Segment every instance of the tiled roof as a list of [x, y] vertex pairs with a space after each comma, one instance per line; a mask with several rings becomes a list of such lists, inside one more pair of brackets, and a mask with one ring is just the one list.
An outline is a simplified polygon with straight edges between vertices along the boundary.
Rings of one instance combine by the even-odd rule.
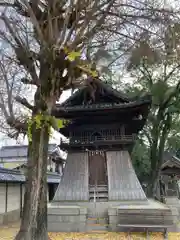
[[165, 168], [166, 167], [170, 167], [175, 166], [179, 168], [180, 166], [180, 159], [172, 153], [170, 152], [164, 152], [163, 160], [164, 162], [161, 167], [161, 169]]
[[[112, 95], [121, 101], [125, 102], [129, 102], [131, 99], [124, 93], [113, 88], [112, 87], [111, 85], [104, 82], [99, 79], [95, 79], [97, 80], [94, 80], [97, 85], [98, 86], [102, 89], [108, 94]], [[72, 101], [75, 102], [73, 101], [77, 102], [77, 99], [81, 96], [83, 96], [83, 92], [87, 90], [85, 89], [88, 87], [83, 87], [81, 88], [75, 92], [73, 92], [75, 93], [59, 105], [62, 106], [66, 106], [70, 104], [71, 106]]]
[[172, 160], [175, 155], [175, 153], [174, 152], [166, 151], [165, 151], [163, 155], [163, 163], [165, 163], [167, 161]]
[[50, 183], [59, 183], [61, 179], [61, 176], [60, 175], [56, 173], [48, 172], [47, 175], [47, 182]]
[[25, 178], [24, 173], [23, 175], [20, 171], [3, 168], [0, 168], [0, 182], [25, 182]]
[[[28, 146], [26, 145], [14, 145], [12, 146], [3, 146], [0, 150], [0, 158], [13, 158], [22, 157], [26, 158], [27, 156], [27, 152]], [[48, 149], [50, 153], [56, 146], [56, 144], [49, 144], [49, 149]]]
[[[4, 168], [0, 168], [0, 182], [25, 182], [25, 176], [21, 171], [17, 170], [8, 169]], [[48, 172], [47, 175], [47, 182], [50, 183], [58, 183], [60, 182], [60, 178], [61, 178], [59, 174], [50, 172]]]

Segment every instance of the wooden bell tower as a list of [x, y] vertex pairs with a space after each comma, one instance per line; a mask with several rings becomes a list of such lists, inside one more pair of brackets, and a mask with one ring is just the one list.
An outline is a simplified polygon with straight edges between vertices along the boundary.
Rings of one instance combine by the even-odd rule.
[[[120, 92], [113, 89], [99, 80], [94, 80], [96, 85], [95, 101], [91, 101], [87, 96], [87, 90], [84, 88], [76, 92], [66, 101], [62, 104], [58, 105], [54, 115], [57, 117], [66, 119], [71, 121], [59, 132], [69, 138], [69, 142], [61, 142], [61, 149], [68, 151], [68, 155], [64, 173], [53, 200], [48, 210], [48, 231], [66, 231], [75, 232], [79, 231], [84, 232], [92, 230], [91, 221], [102, 219], [108, 225], [103, 227], [104, 230], [119, 231], [119, 225], [133, 226], [141, 224], [147, 224], [161, 225], [166, 215], [171, 214], [170, 209], [164, 205], [148, 200], [137, 177], [132, 164], [130, 154], [138, 133], [144, 126], [149, 110], [151, 103], [151, 98], [146, 96], [137, 100], [130, 99]], [[98, 226], [99, 230], [102, 230], [102, 226]]]
[[[62, 134], [69, 138], [69, 143], [65, 142], [61, 142], [61, 149], [68, 151], [67, 164], [59, 191], [54, 198], [60, 200], [77, 200], [91, 201], [93, 189], [98, 201], [106, 201], [113, 199], [119, 200], [120, 193], [115, 196], [110, 196], [110, 192], [118, 191], [117, 186], [117, 180], [121, 184], [124, 180], [121, 181], [122, 174], [127, 178], [125, 182], [131, 181], [137, 184], [130, 187], [138, 192], [136, 198], [146, 198], [133, 169], [131, 172], [131, 178], [124, 175], [124, 171], [128, 175], [130, 171], [126, 168], [131, 165], [128, 154], [113, 154], [117, 159], [114, 163], [111, 154], [115, 152], [119, 153], [123, 151], [127, 152], [131, 150], [137, 135], [144, 125], [149, 109], [152, 100], [147, 96], [137, 101], [132, 101], [123, 94], [113, 89], [99, 80], [96, 80], [97, 88], [96, 86], [95, 102], [84, 101], [85, 89], [79, 90], [61, 105], [57, 106], [57, 110], [54, 115], [71, 121], [68, 125], [61, 130]], [[128, 158], [123, 166], [120, 159], [124, 157]], [[74, 182], [76, 182], [76, 193], [72, 188]], [[121, 168], [113, 174], [116, 169], [116, 165]], [[135, 180], [131, 179], [134, 175]], [[122, 164], [118, 165], [118, 161]]]

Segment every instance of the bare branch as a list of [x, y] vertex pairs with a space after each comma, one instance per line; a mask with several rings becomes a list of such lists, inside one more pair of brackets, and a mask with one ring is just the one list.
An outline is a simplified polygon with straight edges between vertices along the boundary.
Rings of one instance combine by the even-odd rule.
[[[4, 81], [7, 91], [8, 95], [8, 98], [7, 102], [10, 115], [11, 116], [13, 116], [12, 99], [12, 88], [10, 88], [9, 84], [9, 80], [7, 74], [7, 73], [3, 64], [1, 60], [0, 63], [0, 68]], [[2, 94], [1, 95], [1, 109], [3, 110], [4, 114], [6, 117], [7, 119], [8, 115], [7, 110], [6, 111], [4, 100]]]
[[4, 13], [0, 16], [0, 17], [4, 22], [7, 27], [9, 31], [13, 37], [18, 46], [23, 48], [23, 44], [18, 37], [17, 37], [15, 32], [13, 28], [12, 28], [9, 20]]
[[6, 2], [0, 2], [0, 6], [5, 7], [14, 7], [14, 4]]
[[76, 37], [73, 43], [73, 46], [79, 45], [83, 40], [84, 44], [86, 43], [87, 39], [91, 38], [98, 30], [98, 28], [102, 26], [107, 16], [106, 12], [107, 12], [110, 10], [113, 5], [113, 2], [114, 4], [115, 0], [110, 0], [112, 1], [108, 1], [108, 4], [106, 8], [106, 11], [100, 18], [96, 23], [94, 27], [86, 33], [85, 30], [86, 29], [88, 25], [88, 21], [90, 20], [94, 13], [95, 8], [96, 9], [98, 0], [97, 2], [96, 0], [95, 2], [92, 9], [88, 15], [86, 16], [87, 18], [84, 23], [82, 27]]
[[27, 131], [27, 123], [25, 121], [23, 122], [19, 120], [12, 117], [9, 117], [7, 120], [7, 122], [11, 127], [15, 129], [21, 133], [26, 133]]
[[29, 78], [22, 78], [21, 81], [23, 84], [28, 84], [32, 85], [39, 86], [36, 81], [28, 79]]
[[16, 101], [24, 106], [29, 109], [33, 111], [34, 110], [34, 106], [33, 106], [28, 102], [26, 98], [23, 98], [19, 96], [16, 96], [15, 99]]
[[[46, 45], [43, 34], [40, 27], [39, 23], [33, 11], [33, 10], [30, 5], [28, 1], [26, 0], [22, 0], [22, 2], [26, 5], [27, 9], [28, 13], [29, 11], [30, 17], [34, 26], [37, 31], [39, 38], [40, 39], [42, 44], [45, 45]], [[38, 4], [39, 0], [38, 3], [36, 0], [36, 4]]]

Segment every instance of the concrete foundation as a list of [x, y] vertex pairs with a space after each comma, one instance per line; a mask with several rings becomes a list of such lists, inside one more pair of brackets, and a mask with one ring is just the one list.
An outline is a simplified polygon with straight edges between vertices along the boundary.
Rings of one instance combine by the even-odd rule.
[[[98, 191], [91, 192], [88, 180], [89, 180], [89, 173], [88, 156], [87, 152], [71, 153], [68, 156], [64, 174], [57, 190], [54, 198], [48, 209], [48, 232], [83, 232], [95, 230], [102, 230], [119, 231], [119, 224], [130, 224], [169, 225], [173, 223], [171, 209], [165, 205], [152, 200], [148, 200], [134, 171], [128, 151], [112, 151], [106, 153], [107, 161], [107, 173], [108, 177], [107, 194], [107, 201], [101, 200], [99, 196], [103, 193]], [[90, 194], [94, 194], [92, 198]]]
[[19, 210], [9, 211], [10, 212], [0, 214], [0, 225], [6, 225], [10, 223], [16, 222], [20, 220], [20, 210], [18, 209]]
[[173, 232], [175, 231], [178, 231], [179, 233], [180, 229], [179, 223], [180, 217], [180, 200], [175, 196], [169, 197], [171, 196], [165, 198], [166, 205], [171, 209], [171, 210], [173, 218], [173, 223], [174, 223], [171, 229], [169, 230]]
[[82, 232], [86, 231], [87, 212], [87, 208], [79, 206], [75, 206], [69, 205], [71, 206], [49, 206], [48, 211], [48, 231], [51, 232]]
[[137, 205], [132, 203], [131, 205], [127, 205], [127, 203], [123, 204], [121, 204], [118, 206], [112, 207], [108, 209], [109, 223], [109, 230], [114, 231], [122, 231], [122, 227], [117, 225], [125, 224], [140, 225], [146, 224], [149, 225], [172, 225], [173, 222], [171, 210], [165, 205], [160, 203], [153, 200], [148, 200], [148, 204], [143, 205]]
[[54, 202], [49, 205], [48, 212], [48, 232], [85, 232], [93, 230], [121, 231], [121, 227], [117, 226], [120, 224], [154, 224], [171, 225], [173, 221], [171, 212], [170, 208], [165, 205], [158, 202], [152, 200], [148, 200], [148, 204], [139, 203], [135, 202], [118, 202], [113, 201], [107, 202], [76, 202], [76, 206], [71, 202]]
[[178, 208], [180, 208], [180, 199], [179, 201], [178, 197], [174, 196], [170, 197], [171, 196], [167, 197], [166, 196], [165, 201], [168, 206], [174, 206]]

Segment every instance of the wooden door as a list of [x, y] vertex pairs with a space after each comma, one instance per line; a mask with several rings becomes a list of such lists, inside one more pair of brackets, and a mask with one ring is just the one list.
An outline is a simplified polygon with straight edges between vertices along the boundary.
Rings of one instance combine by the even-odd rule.
[[97, 185], [95, 186], [102, 185], [107, 185], [107, 171], [106, 160], [104, 154], [100, 153], [96, 153], [94, 154], [90, 154], [89, 157], [89, 185]]

